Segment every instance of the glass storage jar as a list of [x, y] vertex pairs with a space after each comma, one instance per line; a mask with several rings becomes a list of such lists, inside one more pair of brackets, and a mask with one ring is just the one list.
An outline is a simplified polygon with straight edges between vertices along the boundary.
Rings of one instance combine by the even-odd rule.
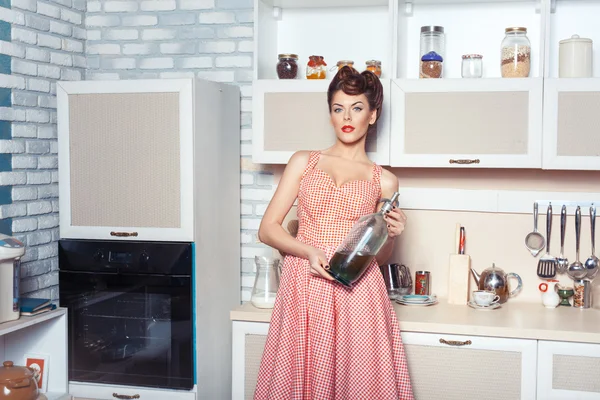
[[276, 67], [277, 73], [279, 79], [294, 79], [297, 77], [298, 67], [297, 63], [298, 57], [296, 54], [279, 54], [278, 57], [279, 60]]
[[440, 78], [442, 75], [443, 59], [440, 55], [433, 51], [424, 55], [421, 59], [421, 66], [419, 74], [419, 78]]
[[419, 65], [421, 70], [421, 58], [428, 53], [433, 52], [437, 53], [442, 59], [445, 58], [445, 38], [444, 27], [440, 26], [422, 26], [420, 30], [420, 42]]
[[382, 73], [381, 65], [381, 61], [377, 60], [370, 60], [366, 61], [366, 70], [373, 72], [374, 74], [380, 78]]
[[483, 73], [482, 62], [482, 55], [476, 54], [467, 54], [462, 56], [462, 61], [461, 76], [464, 78], [481, 78]]
[[255, 261], [257, 272], [251, 296], [251, 301], [254, 306], [258, 308], [273, 308], [275, 302], [276, 296], [280, 281], [279, 260], [266, 257], [255, 256]]
[[516, 77], [514, 78], [528, 77], [530, 72], [531, 45], [527, 35], [527, 29], [524, 27], [510, 27], [505, 29], [505, 37], [502, 42], [501, 47], [501, 76], [507, 78]]
[[326, 79], [326, 68], [327, 64], [325, 62], [323, 56], [313, 55], [309, 57], [309, 61], [307, 65], [306, 74], [306, 79]]
[[352, 68], [354, 68], [354, 61], [352, 60], [339, 60], [336, 65], [338, 71], [344, 66], [348, 66]]

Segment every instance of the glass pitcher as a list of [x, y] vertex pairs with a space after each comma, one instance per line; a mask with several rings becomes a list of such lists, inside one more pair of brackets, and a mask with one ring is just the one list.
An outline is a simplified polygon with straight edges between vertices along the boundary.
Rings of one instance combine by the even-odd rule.
[[381, 199], [385, 203], [378, 212], [361, 217], [354, 225], [346, 237], [336, 250], [336, 251], [329, 263], [329, 269], [326, 271], [339, 282], [346, 286], [351, 288], [356, 281], [358, 281], [379, 251], [383, 246], [388, 238], [387, 223], [384, 218], [387, 211], [392, 209], [397, 200], [399, 193], [395, 192], [391, 199]]
[[255, 256], [255, 262], [257, 269], [255, 280], [251, 296], [251, 301], [254, 306], [258, 308], [273, 308], [280, 280], [279, 260], [260, 256]]

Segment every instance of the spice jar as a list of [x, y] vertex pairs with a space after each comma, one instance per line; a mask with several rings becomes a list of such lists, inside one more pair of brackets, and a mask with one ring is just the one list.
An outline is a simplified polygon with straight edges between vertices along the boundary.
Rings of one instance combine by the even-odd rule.
[[353, 68], [354, 64], [354, 61], [350, 60], [342, 60], [338, 61], [337, 64], [336, 64], [338, 72], [343, 66], [348, 66], [352, 68]]
[[462, 56], [462, 61], [461, 76], [464, 78], [482, 78], [482, 55], [476, 54], [467, 54]]
[[559, 78], [591, 78], [593, 69], [593, 44], [592, 39], [586, 38], [582, 38], [578, 35], [572, 35], [571, 38], [559, 41]]
[[440, 78], [442, 74], [442, 68], [443, 58], [437, 53], [432, 51], [424, 55], [421, 59], [421, 67], [419, 75], [420, 78]]
[[276, 67], [277, 73], [279, 79], [294, 79], [297, 77], [298, 67], [297, 62], [298, 56], [295, 54], [279, 54], [278, 57], [279, 60]]
[[322, 56], [314, 55], [309, 56], [309, 61], [307, 65], [306, 76], [307, 79], [326, 79], [326, 67], [327, 65], [324, 60]]
[[440, 57], [445, 58], [445, 38], [444, 27], [440, 26], [422, 26], [420, 30], [420, 43], [419, 64], [421, 70], [421, 58], [428, 53], [433, 52], [437, 53]]
[[377, 60], [370, 60], [366, 61], [366, 70], [373, 72], [377, 77], [381, 77], [382, 72], [381, 67], [381, 61]]
[[505, 29], [505, 37], [501, 45], [501, 75], [508, 78], [515, 77], [528, 77], [530, 72], [530, 65], [531, 47], [530, 42], [526, 34], [528, 29], [522, 27], [510, 27]]

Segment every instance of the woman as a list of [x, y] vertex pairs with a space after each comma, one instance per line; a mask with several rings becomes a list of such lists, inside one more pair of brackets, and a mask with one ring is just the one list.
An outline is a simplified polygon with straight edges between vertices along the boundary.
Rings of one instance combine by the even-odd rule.
[[[283, 262], [281, 282], [274, 308], [255, 393], [255, 400], [272, 399], [383, 400], [414, 399], [397, 320], [377, 264], [386, 261], [392, 251], [395, 237], [402, 233], [407, 218], [397, 207], [386, 215], [389, 239], [365, 273], [351, 290], [338, 283], [326, 272], [328, 261], [357, 219], [376, 210], [381, 197], [388, 198], [399, 188], [396, 176], [371, 162], [366, 155], [365, 142], [368, 128], [376, 122], [381, 112], [383, 89], [377, 77], [369, 71], [359, 73], [351, 67], [342, 67], [329, 85], [328, 100], [331, 120], [337, 139], [333, 146], [321, 152], [299, 151], [292, 156], [261, 222], [259, 237], [261, 241], [287, 254]], [[298, 204], [299, 230], [295, 239], [280, 226], [297, 197]]]

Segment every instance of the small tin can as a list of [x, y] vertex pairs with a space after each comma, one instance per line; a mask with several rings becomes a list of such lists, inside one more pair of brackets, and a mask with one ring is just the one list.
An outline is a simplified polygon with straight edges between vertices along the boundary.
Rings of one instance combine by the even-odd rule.
[[587, 280], [574, 280], [574, 286], [573, 307], [583, 309], [587, 309], [592, 307], [591, 285], [591, 281]]
[[416, 271], [415, 288], [415, 295], [430, 295], [430, 271]]

